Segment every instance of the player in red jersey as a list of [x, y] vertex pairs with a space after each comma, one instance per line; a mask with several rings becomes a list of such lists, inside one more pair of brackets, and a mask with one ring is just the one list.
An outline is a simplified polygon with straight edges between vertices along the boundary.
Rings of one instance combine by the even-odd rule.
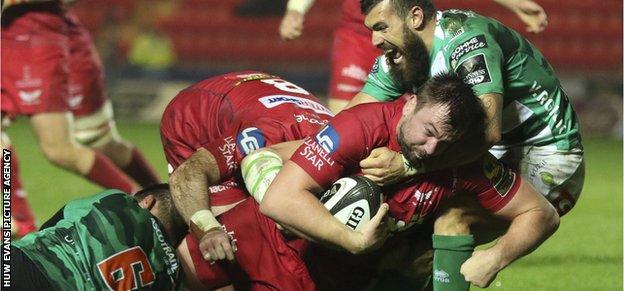
[[[373, 218], [362, 233], [352, 231], [333, 217], [312, 193], [318, 193], [343, 175], [359, 171], [359, 161], [368, 156], [373, 148], [385, 146], [404, 153], [410, 161], [442, 154], [451, 143], [478, 140], [485, 131], [485, 114], [481, 105], [469, 86], [452, 74], [437, 75], [427, 82], [406, 102], [360, 105], [342, 112], [313, 137], [308, 137], [282, 169], [269, 188], [261, 203], [261, 211], [288, 229], [306, 235], [314, 240], [341, 247], [355, 254], [373, 249], [383, 242], [388, 234], [388, 227]], [[392, 229], [400, 230], [421, 222], [435, 212], [443, 202], [459, 190], [475, 196], [480, 205], [493, 215], [510, 221], [509, 229], [492, 248], [484, 251], [496, 255], [490, 257], [478, 252], [463, 265], [477, 273], [469, 275], [493, 278], [497, 272], [516, 259], [531, 252], [556, 230], [559, 216], [553, 207], [516, 173], [489, 155], [465, 166], [430, 173], [410, 179], [393, 188], [385, 188], [386, 200], [379, 212], [389, 211]], [[458, 274], [439, 273], [441, 279], [456, 278]], [[444, 235], [434, 225], [434, 233]], [[436, 248], [436, 235], [432, 240]]]
[[[361, 12], [359, 0], [343, 0], [341, 16], [338, 26], [335, 30], [331, 58], [331, 70], [328, 107], [334, 112], [342, 110], [347, 104], [362, 88], [367, 78], [368, 72], [375, 60], [381, 53], [379, 49], [371, 45], [371, 33], [364, 25], [364, 16]], [[546, 15], [542, 7], [530, 0], [493, 0], [513, 12], [520, 18], [527, 27], [527, 31], [537, 33], [542, 31], [547, 25]], [[280, 25], [279, 31], [282, 38], [288, 40], [296, 39], [302, 34], [305, 15], [315, 0], [288, 0], [287, 9]]]
[[[109, 105], [104, 100], [102, 69], [88, 34], [69, 9], [59, 1], [4, 1], [2, 16], [2, 130], [6, 129], [14, 116], [25, 115], [29, 117], [43, 153], [53, 163], [65, 169], [81, 175], [93, 182], [107, 188], [116, 188], [131, 193], [137, 187], [128, 174], [142, 185], [158, 183], [158, 178], [140, 153], [129, 143], [121, 139], [116, 132]], [[13, 196], [14, 217], [20, 236], [36, 229], [33, 216], [27, 204], [17, 168], [13, 169]], [[103, 154], [75, 143], [75, 136], [81, 142], [102, 149]], [[2, 148], [12, 149], [9, 137], [3, 131]], [[74, 124], [70, 115], [74, 108], [79, 120]]]
[[144, 187], [160, 183], [160, 177], [135, 145], [121, 137], [117, 130], [113, 115], [112, 102], [107, 98], [104, 81], [104, 70], [102, 66], [101, 59], [86, 28], [82, 25], [77, 17], [70, 8], [66, 8], [65, 17], [74, 25], [70, 25], [68, 30], [70, 55], [69, 62], [68, 104], [74, 117], [74, 133], [76, 141], [84, 145], [101, 151], [118, 167], [140, 185]]
[[[333, 116], [314, 96], [298, 86], [277, 77], [259, 72], [247, 71], [226, 74], [202, 81], [180, 92], [170, 103], [164, 112], [161, 124], [161, 138], [171, 173], [170, 180], [174, 200], [183, 217], [191, 226], [192, 234], [188, 236], [183, 251], [186, 265], [197, 273], [200, 282], [209, 287], [214, 288], [232, 283], [239, 288], [271, 286], [278, 289], [289, 290], [315, 288], [299, 255], [296, 240], [286, 240], [271, 220], [260, 214], [257, 203], [247, 194], [237, 174], [241, 160], [249, 153], [263, 147], [287, 141], [296, 141], [314, 133]], [[220, 260], [227, 259], [231, 261], [236, 259], [236, 264]], [[220, 261], [211, 265], [208, 261]], [[188, 260], [189, 252], [192, 262]]]

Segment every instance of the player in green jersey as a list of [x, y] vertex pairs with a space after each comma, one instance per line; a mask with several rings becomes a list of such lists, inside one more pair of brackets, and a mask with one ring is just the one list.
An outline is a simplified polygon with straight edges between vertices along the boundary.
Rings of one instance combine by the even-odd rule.
[[[413, 170], [411, 174], [433, 170], [449, 164], [464, 163], [476, 158], [488, 148], [496, 156], [510, 165], [519, 169], [524, 177], [555, 206], [561, 215], [570, 210], [579, 197], [584, 179], [584, 161], [578, 122], [573, 109], [552, 68], [538, 50], [519, 34], [494, 20], [469, 11], [453, 10], [437, 12], [431, 0], [361, 0], [361, 7], [366, 16], [365, 25], [373, 31], [372, 42], [384, 52], [377, 60], [370, 72], [366, 85], [350, 104], [393, 100], [423, 83], [430, 76], [442, 71], [454, 71], [471, 84], [487, 110], [489, 123], [486, 146], [459, 145], [448, 148], [444, 153], [434, 156], [427, 148], [436, 148], [436, 131], [429, 130], [430, 140], [425, 145], [425, 150], [409, 157], [401, 158], [400, 154], [381, 149], [375, 151], [361, 165], [365, 174], [380, 183], [391, 182], [405, 175], [407, 169]], [[460, 245], [472, 236], [454, 236], [468, 232], [447, 229], [462, 221], [460, 210], [440, 221], [436, 233], [446, 236], [434, 236], [434, 247], [441, 244], [453, 251], [453, 245]], [[461, 269], [467, 280], [481, 286], [487, 286], [499, 270], [483, 270], [468, 261]], [[459, 268], [463, 260], [452, 261], [450, 268]], [[452, 239], [459, 243], [449, 245], [446, 239]], [[434, 269], [442, 271], [447, 267], [434, 266]], [[495, 257], [493, 253], [485, 253], [481, 255]], [[469, 256], [472, 250], [464, 250]]]
[[138, 192], [132, 197], [118, 190], [108, 190], [87, 198], [75, 200], [68, 203], [43, 225], [41, 230], [26, 236], [11, 246], [13, 276], [12, 283], [14, 290], [181, 290], [181, 268], [174, 251], [187, 231], [187, 227], [173, 205], [168, 184], [159, 184]]

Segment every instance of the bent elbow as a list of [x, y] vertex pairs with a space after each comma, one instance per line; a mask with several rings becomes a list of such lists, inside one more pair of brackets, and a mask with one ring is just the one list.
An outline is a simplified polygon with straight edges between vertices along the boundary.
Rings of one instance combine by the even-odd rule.
[[502, 135], [500, 131], [496, 130], [497, 131], [491, 131], [487, 134], [486, 138], [486, 142], [489, 147], [490, 147], [498, 143], [502, 139]]
[[264, 199], [260, 202], [260, 211], [262, 214], [275, 220], [278, 213], [279, 208], [275, 206], [275, 204], [272, 199], [268, 198], [269, 195], [265, 195]]
[[554, 233], [558, 228], [560, 224], [560, 216], [553, 206], [551, 206], [550, 217], [549, 221], [550, 223], [552, 233]]
[[[171, 188], [177, 188], [177, 187], [180, 183], [180, 172], [177, 170], [170, 174], [168, 181], [170, 185]], [[171, 196], [175, 198], [179, 196], [179, 192], [177, 191], [171, 191]]]

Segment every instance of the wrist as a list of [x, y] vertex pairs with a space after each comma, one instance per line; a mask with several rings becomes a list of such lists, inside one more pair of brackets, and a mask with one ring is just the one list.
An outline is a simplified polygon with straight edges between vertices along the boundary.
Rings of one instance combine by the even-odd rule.
[[490, 253], [490, 255], [493, 259], [493, 266], [496, 268], [496, 272], [498, 272], [505, 268], [505, 267], [511, 263], [511, 261], [506, 258], [504, 254], [503, 249], [498, 245], [496, 245], [491, 248], [487, 250], [486, 251]]
[[303, 15], [307, 12], [314, 1], [312, 0], [289, 0], [287, 4], [287, 11], [295, 11]]
[[205, 233], [213, 229], [220, 228], [223, 226], [217, 221], [215, 217], [211, 211], [207, 209], [203, 209], [198, 211], [193, 214], [190, 220], [189, 224], [191, 233], [198, 239], [202, 237]]
[[346, 237], [346, 243], [343, 243], [342, 247], [352, 254], [356, 255], [362, 252], [362, 246], [360, 242], [360, 239], [361, 233], [349, 230], [345, 235]]
[[409, 161], [407, 159], [402, 153], [401, 156], [404, 168], [404, 175], [402, 176], [406, 177], [413, 176], [419, 173], [422, 173], [424, 169], [423, 162], [419, 161], [418, 160], [418, 165], [414, 165]]

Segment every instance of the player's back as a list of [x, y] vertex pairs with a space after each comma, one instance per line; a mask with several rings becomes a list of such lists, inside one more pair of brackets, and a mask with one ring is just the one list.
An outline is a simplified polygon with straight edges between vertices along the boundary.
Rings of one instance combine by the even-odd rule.
[[54, 225], [27, 236], [13, 244], [24, 252], [29, 258], [40, 266], [52, 284], [61, 290], [124, 290], [138, 287], [147, 290], [159, 290], [172, 289], [178, 277], [180, 268], [175, 253], [175, 249], [167, 242], [161, 224], [146, 210], [141, 208], [133, 198], [117, 190], [108, 190], [94, 196], [69, 202], [60, 212], [62, 216]]
[[231, 132], [233, 127], [245, 125], [252, 125], [261, 121], [279, 124], [289, 140], [302, 138], [315, 132], [334, 115], [315, 96], [298, 86], [275, 76], [260, 72], [252, 71], [244, 71], [221, 75], [200, 82], [182, 91], [173, 99], [164, 112], [161, 124], [161, 133], [165, 147], [172, 140], [177, 140], [193, 151], [225, 134]]

